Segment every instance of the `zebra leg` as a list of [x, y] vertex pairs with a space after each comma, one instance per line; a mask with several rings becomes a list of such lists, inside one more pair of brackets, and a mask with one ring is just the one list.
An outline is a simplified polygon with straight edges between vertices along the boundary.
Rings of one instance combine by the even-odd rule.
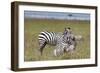
[[59, 56], [63, 54], [64, 53], [64, 49], [62, 45], [60, 44], [58, 44], [55, 49], [54, 51], [54, 55], [57, 56]]
[[57, 52], [55, 48], [54, 53], [54, 55], [57, 56]]
[[39, 40], [39, 50], [41, 55], [42, 55], [43, 49], [47, 43], [46, 42], [45, 40]]
[[70, 45], [68, 49], [68, 51], [72, 54], [75, 48], [75, 46], [74, 45]]
[[60, 54], [60, 49], [55, 49], [54, 52], [55, 57], [56, 56], [60, 56], [61, 52]]
[[58, 51], [59, 45], [56, 45], [54, 51], [54, 56], [58, 56]]
[[60, 48], [59, 51], [60, 55], [63, 55], [64, 51], [65, 45], [60, 44]]

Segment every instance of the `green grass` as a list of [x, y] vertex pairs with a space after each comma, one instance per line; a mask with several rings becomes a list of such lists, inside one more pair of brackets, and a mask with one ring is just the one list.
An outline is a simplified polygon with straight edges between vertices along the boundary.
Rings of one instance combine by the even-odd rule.
[[[24, 60], [27, 61], [33, 61], [48, 60], [60, 60], [67, 59], [65, 60], [70, 59], [83, 59], [90, 58], [90, 39], [89, 41], [90, 37], [90, 25], [89, 21], [76, 21], [72, 20], [74, 21], [68, 20], [58, 20], [50, 19], [52, 20], [48, 19], [25, 19], [24, 24], [25, 22], [24, 27], [24, 50], [25, 48], [24, 55]], [[38, 41], [38, 34], [42, 31], [46, 30], [52, 32], [63, 32], [65, 27], [68, 28], [66, 27], [71, 27], [72, 30], [75, 35], [82, 35], [84, 39], [84, 41], [77, 43], [77, 46], [75, 50], [72, 54], [68, 52], [69, 53], [65, 53], [61, 56], [57, 57], [56, 58], [53, 54], [54, 47], [52, 46], [46, 45], [45, 49], [44, 47], [43, 55], [41, 56], [39, 56], [38, 48], [39, 50]]]

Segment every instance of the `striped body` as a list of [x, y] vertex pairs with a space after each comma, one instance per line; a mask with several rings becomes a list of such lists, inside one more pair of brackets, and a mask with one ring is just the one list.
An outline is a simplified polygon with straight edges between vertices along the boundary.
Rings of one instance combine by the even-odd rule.
[[48, 44], [51, 45], [55, 45], [62, 41], [62, 37], [63, 37], [62, 33], [49, 32], [45, 31], [46, 32], [41, 32], [39, 35], [39, 39], [38, 37], [39, 42], [44, 41]]
[[49, 31], [40, 32], [39, 36], [38, 34], [39, 48], [40, 46], [39, 50], [42, 56], [42, 53], [43, 49], [46, 45], [47, 44], [54, 46], [55, 46], [54, 53], [55, 56], [60, 55], [64, 53], [64, 51], [70, 51], [74, 49], [76, 45], [75, 39], [73, 35], [72, 33], [71, 35], [70, 29], [68, 29], [63, 32], [47, 32]]

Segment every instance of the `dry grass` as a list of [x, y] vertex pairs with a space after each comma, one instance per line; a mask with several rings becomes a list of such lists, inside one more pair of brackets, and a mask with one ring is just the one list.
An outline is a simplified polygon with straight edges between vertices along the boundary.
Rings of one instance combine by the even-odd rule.
[[[90, 56], [90, 25], [89, 21], [76, 21], [60, 20], [54, 20], [44, 19], [46, 20], [42, 19], [25, 19], [24, 34], [25, 37], [24, 42], [25, 40], [24, 45], [25, 49], [24, 54], [24, 60], [27, 61], [32, 61], [47, 60], [54, 60], [69, 59], [82, 59], [89, 58]], [[59, 32], [63, 32], [65, 27], [71, 27], [71, 30], [72, 28], [74, 34], [77, 35], [82, 35], [84, 39], [84, 41], [78, 43], [76, 48], [74, 52], [72, 53], [74, 54], [69, 53], [65, 53], [61, 56], [57, 57], [56, 58], [53, 54], [54, 47], [52, 46], [46, 45], [45, 49], [44, 47], [43, 55], [41, 56], [39, 56], [38, 47], [39, 49], [38, 42], [38, 36], [39, 32], [46, 30], [48, 31]]]

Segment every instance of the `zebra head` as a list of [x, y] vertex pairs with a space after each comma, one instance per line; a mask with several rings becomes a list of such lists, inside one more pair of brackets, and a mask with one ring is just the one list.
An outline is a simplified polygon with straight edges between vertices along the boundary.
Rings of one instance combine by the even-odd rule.
[[63, 33], [63, 35], [70, 34], [71, 34], [72, 31], [70, 27], [69, 26], [66, 30], [66, 27]]
[[[64, 44], [65, 44], [64, 49], [66, 52], [70, 51], [70, 52], [74, 50], [76, 47], [76, 40], [74, 34], [72, 34], [72, 32], [70, 28], [67, 28], [66, 30], [66, 27], [63, 33], [63, 39], [62, 40]], [[66, 47], [66, 45], [67, 45], [67, 46]]]
[[66, 27], [63, 33], [63, 42], [66, 43], [70, 42], [70, 39], [72, 38], [71, 34], [72, 36], [71, 29], [72, 28], [67, 28], [66, 30]]

